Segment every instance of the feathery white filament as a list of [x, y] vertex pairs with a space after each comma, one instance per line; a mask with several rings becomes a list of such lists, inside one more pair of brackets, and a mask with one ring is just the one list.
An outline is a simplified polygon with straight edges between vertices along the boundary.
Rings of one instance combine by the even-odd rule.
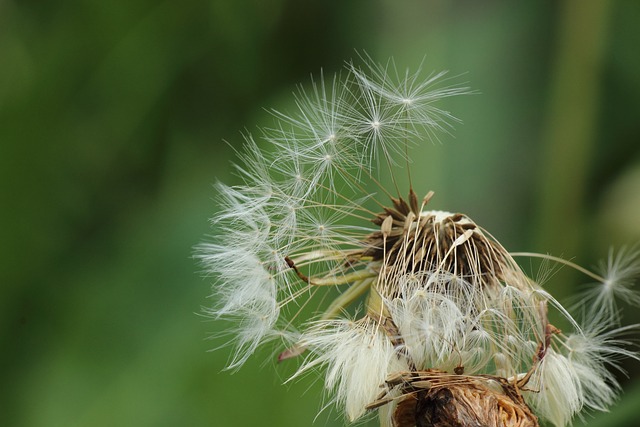
[[317, 323], [302, 336], [301, 343], [310, 349], [311, 355], [303, 364], [297, 375], [319, 366], [326, 366], [326, 374], [325, 383], [327, 388], [334, 391], [337, 404], [343, 407], [348, 418], [352, 421], [363, 415], [367, 404], [371, 403], [379, 393], [379, 387], [391, 372], [403, 371], [408, 369], [406, 364], [399, 360], [394, 347], [375, 322], [367, 319], [363, 321], [336, 320]]
[[640, 294], [633, 287], [635, 280], [640, 274], [640, 246], [630, 247], [622, 247], [616, 254], [611, 248], [606, 262], [601, 262], [599, 266], [599, 272], [604, 282], [591, 284], [589, 288], [583, 292], [580, 299], [592, 301], [591, 306], [591, 316], [600, 316], [599, 310], [607, 317], [619, 315], [617, 307], [616, 300], [624, 301], [629, 304], [636, 306], [640, 306]]

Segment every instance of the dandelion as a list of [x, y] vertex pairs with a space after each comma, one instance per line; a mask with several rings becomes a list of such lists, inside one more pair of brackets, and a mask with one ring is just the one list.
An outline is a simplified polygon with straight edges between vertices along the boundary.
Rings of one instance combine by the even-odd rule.
[[[618, 369], [620, 357], [639, 358], [622, 337], [635, 327], [621, 327], [616, 295], [640, 306], [640, 297], [633, 289], [633, 281], [640, 272], [640, 251], [633, 249], [612, 253], [597, 274], [553, 256], [509, 252], [487, 231], [464, 214], [430, 209], [432, 191], [420, 198], [411, 185], [403, 192], [396, 182], [394, 172], [410, 166], [410, 150], [434, 140], [438, 132], [447, 131], [455, 118], [437, 104], [444, 98], [469, 93], [469, 88], [449, 84], [445, 73], [399, 72], [392, 60], [383, 66], [365, 58], [363, 66], [347, 65], [345, 74], [313, 81], [310, 90], [298, 89], [294, 112], [274, 111], [275, 125], [261, 130], [258, 139], [248, 134], [237, 168], [241, 185], [217, 184], [220, 210], [212, 220], [216, 232], [212, 242], [200, 245], [197, 254], [214, 278], [215, 306], [207, 310], [212, 317], [231, 320], [234, 351], [228, 368], [239, 368], [262, 343], [278, 341], [281, 347], [279, 360], [300, 359], [299, 367], [293, 378], [319, 369], [324, 371], [325, 385], [332, 400], [351, 422], [377, 411], [382, 426], [538, 426], [539, 419], [563, 427], [586, 410], [607, 410], [621, 390], [609, 368]], [[589, 301], [578, 320], [517, 264], [515, 256], [540, 257], [578, 269], [597, 282], [581, 298]], [[391, 172], [394, 191], [388, 191], [382, 184], [385, 168]], [[562, 332], [549, 321], [559, 318], [570, 327]]]

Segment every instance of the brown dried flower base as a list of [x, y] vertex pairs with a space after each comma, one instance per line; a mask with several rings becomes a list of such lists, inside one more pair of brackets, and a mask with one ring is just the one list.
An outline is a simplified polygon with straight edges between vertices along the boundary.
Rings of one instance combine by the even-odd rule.
[[[538, 420], [525, 403], [517, 387], [500, 377], [479, 375], [475, 376], [451, 374], [434, 371], [425, 371], [400, 374], [387, 382], [388, 392], [370, 406], [375, 407], [397, 401], [392, 417], [393, 427], [539, 427]], [[401, 394], [396, 398], [391, 397], [398, 386]]]

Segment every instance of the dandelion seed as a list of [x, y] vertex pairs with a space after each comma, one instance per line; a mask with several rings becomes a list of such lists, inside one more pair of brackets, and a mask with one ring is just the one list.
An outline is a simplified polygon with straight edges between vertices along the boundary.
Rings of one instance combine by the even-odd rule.
[[[636, 327], [621, 327], [615, 296], [640, 305], [633, 283], [640, 272], [640, 251], [636, 248], [612, 252], [598, 274], [549, 255], [509, 253], [495, 238], [465, 214], [430, 209], [433, 192], [420, 199], [412, 187], [395, 195], [382, 187], [379, 169], [410, 162], [410, 149], [447, 131], [455, 119], [437, 104], [444, 98], [470, 92], [466, 88], [447, 84], [443, 72], [430, 75], [398, 71], [393, 61], [381, 66], [364, 57], [364, 66], [347, 65], [346, 75], [313, 81], [310, 89], [296, 92], [294, 113], [273, 112], [277, 124], [261, 131], [261, 142], [248, 135], [237, 169], [241, 184], [234, 186], [218, 184], [220, 210], [212, 220], [216, 231], [212, 242], [200, 246], [197, 254], [215, 280], [211, 316], [230, 320], [238, 328], [232, 332], [235, 351], [228, 367], [237, 369], [262, 343], [281, 341], [280, 361], [299, 358], [303, 360], [293, 378], [319, 369], [324, 371], [324, 382], [331, 398], [351, 422], [377, 410], [382, 426], [407, 427], [429, 425], [538, 426], [539, 419], [564, 427], [585, 410], [607, 410], [621, 389], [609, 369], [617, 369], [621, 357], [639, 358], [622, 336]], [[514, 255], [541, 257], [573, 267], [599, 282], [582, 296], [590, 308], [579, 310], [587, 321], [580, 322], [518, 266]], [[561, 331], [549, 322], [549, 312], [568, 321], [569, 330]], [[378, 185], [381, 195], [364, 190], [371, 184]]]
[[600, 263], [598, 271], [602, 278], [600, 282], [591, 284], [588, 290], [581, 295], [581, 299], [593, 302], [590, 315], [596, 317], [600, 317], [596, 310], [602, 310], [608, 316], [614, 316], [618, 315], [616, 300], [624, 301], [631, 305], [640, 306], [640, 294], [633, 289], [634, 281], [640, 274], [640, 247], [635, 247], [631, 248], [623, 247], [616, 253], [610, 248], [608, 260]]

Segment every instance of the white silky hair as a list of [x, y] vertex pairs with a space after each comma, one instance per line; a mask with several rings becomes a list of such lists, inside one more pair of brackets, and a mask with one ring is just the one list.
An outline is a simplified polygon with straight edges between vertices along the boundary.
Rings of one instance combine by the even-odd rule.
[[550, 422], [559, 427], [569, 424], [574, 414], [581, 410], [583, 405], [583, 394], [582, 385], [575, 371], [570, 359], [551, 348], [547, 352], [527, 387], [534, 392], [525, 392], [524, 396], [528, 403], [539, 417]]
[[426, 284], [417, 285], [415, 273], [404, 283], [412, 283], [409, 287], [401, 287], [400, 296], [385, 303], [398, 329], [412, 360], [419, 369], [436, 368], [451, 372], [458, 366], [463, 366], [466, 374], [489, 373], [486, 367], [491, 362], [495, 367], [497, 374], [506, 378], [520, 373], [525, 361], [532, 360], [537, 346], [535, 339], [544, 333], [544, 327], [538, 311], [540, 300], [533, 291], [506, 286], [495, 292], [488, 292], [448, 273], [424, 273]]
[[637, 333], [638, 325], [616, 327], [616, 317], [607, 316], [602, 310], [597, 317], [587, 317], [581, 326], [581, 330], [555, 338], [555, 345], [547, 349], [547, 353], [535, 371], [533, 378], [526, 388], [533, 390], [524, 394], [525, 399], [540, 417], [549, 421], [558, 427], [562, 427], [569, 424], [575, 415], [581, 415], [582, 409], [605, 411], [614, 403], [620, 391], [620, 386], [611, 368], [622, 372], [619, 362], [622, 358], [630, 358], [640, 360], [637, 351], [632, 350], [632, 342], [621, 338], [626, 334]]
[[308, 348], [311, 354], [302, 365], [296, 376], [320, 366], [326, 367], [325, 382], [326, 388], [334, 392], [336, 403], [343, 408], [348, 419], [353, 422], [364, 414], [366, 405], [374, 401], [380, 390], [380, 385], [384, 383], [390, 373], [408, 370], [407, 364], [398, 358], [393, 345], [381, 330], [378, 324], [370, 319], [359, 321], [352, 321], [344, 319], [317, 322], [303, 335], [300, 342]]

